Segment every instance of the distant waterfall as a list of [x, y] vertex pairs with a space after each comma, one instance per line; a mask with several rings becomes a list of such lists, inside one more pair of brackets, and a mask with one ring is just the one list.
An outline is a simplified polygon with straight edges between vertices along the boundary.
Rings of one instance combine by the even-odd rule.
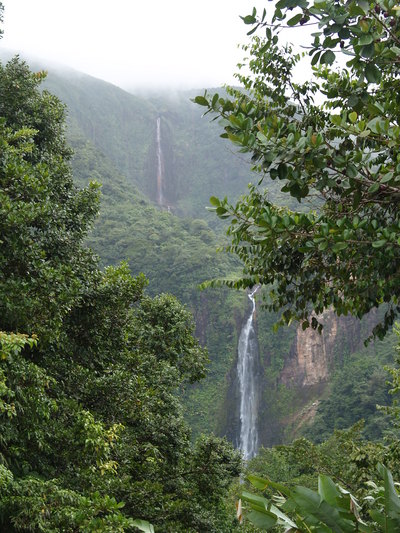
[[238, 352], [237, 373], [239, 382], [240, 394], [240, 442], [239, 446], [243, 453], [245, 460], [252, 458], [257, 453], [258, 445], [257, 416], [259, 404], [259, 396], [258, 377], [259, 363], [258, 346], [256, 334], [254, 327], [255, 300], [254, 296], [259, 288], [259, 285], [248, 296], [252, 305], [250, 314], [240, 334], [238, 346]]
[[164, 205], [164, 196], [163, 192], [164, 184], [164, 164], [162, 151], [161, 146], [161, 118], [159, 117], [157, 118], [156, 137], [157, 163], [157, 202], [160, 206]]

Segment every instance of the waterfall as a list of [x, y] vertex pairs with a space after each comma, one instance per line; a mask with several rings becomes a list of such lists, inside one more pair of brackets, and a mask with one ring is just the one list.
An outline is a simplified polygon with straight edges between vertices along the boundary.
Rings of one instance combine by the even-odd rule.
[[245, 460], [252, 458], [257, 453], [258, 445], [257, 416], [259, 404], [259, 389], [258, 385], [259, 365], [258, 344], [254, 326], [255, 302], [255, 294], [259, 288], [257, 285], [248, 296], [251, 302], [251, 309], [250, 314], [240, 334], [238, 346], [238, 352], [237, 373], [239, 382], [240, 396], [240, 442], [239, 446], [242, 451]]
[[157, 118], [156, 137], [157, 161], [157, 202], [160, 206], [164, 204], [164, 200], [163, 189], [164, 185], [163, 181], [164, 177], [164, 169], [163, 156], [161, 146], [161, 118], [159, 117]]

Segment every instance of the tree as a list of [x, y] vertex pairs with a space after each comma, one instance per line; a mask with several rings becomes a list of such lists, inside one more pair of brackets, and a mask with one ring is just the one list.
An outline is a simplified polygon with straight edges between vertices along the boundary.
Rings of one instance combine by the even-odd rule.
[[96, 270], [96, 261], [91, 251], [81, 245], [98, 211], [99, 185], [93, 182], [86, 189], [79, 189], [74, 185], [68, 161], [71, 154], [64, 137], [64, 106], [54, 97], [45, 91], [41, 93], [39, 87], [45, 73], [32, 74], [26, 64], [15, 58], [4, 66], [0, 64], [0, 232], [2, 244], [0, 256], [0, 311], [3, 330], [30, 334], [35, 331], [42, 343], [58, 338], [63, 319], [80, 297], [86, 279]]
[[149, 519], [165, 531], [226, 531], [231, 520], [223, 501], [230, 483], [240, 472], [241, 456], [225, 441], [208, 436], [192, 444], [179, 397], [180, 389], [204, 376], [207, 354], [194, 337], [194, 323], [188, 311], [172, 296], [164, 294], [151, 300], [144, 292], [147, 281], [143, 275], [133, 277], [126, 264], [99, 270], [97, 258], [83, 243], [98, 209], [99, 187], [93, 183], [83, 190], [75, 186], [69, 165], [70, 150], [64, 138], [64, 106], [54, 97], [38, 88], [45, 74], [30, 72], [26, 64], [15, 58], [5, 66], [0, 65], [0, 467], [0, 528], [5, 531], [84, 531], [117, 532], [142, 530], [151, 533], [154, 528], [145, 520], [137, 520], [137, 516]]
[[[229, 235], [233, 241], [227, 250], [238, 255], [245, 265], [241, 279], [224, 281], [228, 286], [247, 287], [260, 283], [270, 286], [267, 308], [282, 311], [280, 323], [288, 323], [293, 319], [300, 319], [305, 327], [322, 328], [317, 315], [330, 306], [340, 315], [350, 313], [360, 318], [373, 308], [386, 303], [387, 308], [383, 321], [374, 328], [374, 334], [382, 338], [399, 313], [400, 279], [400, 154], [400, 100], [399, 96], [400, 10], [393, 0], [384, 0], [371, 4], [363, 0], [337, 1], [279, 0], [268, 15], [266, 10], [259, 16], [256, 10], [242, 19], [250, 26], [251, 42], [243, 47], [249, 58], [237, 76], [245, 91], [230, 89], [230, 98], [199, 96], [194, 100], [222, 120], [223, 135], [251, 156], [253, 167], [260, 175], [260, 181], [235, 205], [230, 205], [226, 199], [210, 198], [218, 217], [230, 219]], [[301, 209], [296, 211], [274, 205], [269, 201], [268, 192], [260, 187], [268, 179], [282, 181], [282, 191], [299, 201]], [[300, 26], [310, 27], [314, 32], [303, 36], [307, 52], [295, 54], [291, 45], [279, 46], [280, 32], [284, 27], [298, 32]], [[292, 70], [307, 59], [311, 60], [309, 81], [296, 83]], [[346, 67], [336, 61], [340, 57], [347, 59]]]

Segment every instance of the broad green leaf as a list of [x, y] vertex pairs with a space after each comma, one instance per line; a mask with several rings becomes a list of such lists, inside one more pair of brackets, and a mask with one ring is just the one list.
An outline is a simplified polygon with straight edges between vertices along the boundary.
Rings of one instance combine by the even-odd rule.
[[268, 486], [268, 481], [262, 478], [255, 475], [250, 474], [247, 478], [254, 487], [260, 490], [265, 490]]
[[394, 485], [393, 480], [391, 473], [383, 464], [378, 464], [378, 472], [382, 477], [384, 481], [385, 497], [385, 510], [386, 514], [392, 518], [399, 520], [398, 526], [400, 529], [400, 500]]
[[320, 59], [320, 64], [332, 65], [335, 60], [335, 53], [331, 50], [327, 50], [327, 51], [323, 53]]
[[360, 54], [363, 57], [368, 59], [372, 58], [375, 54], [375, 49], [374, 44], [372, 41], [371, 43], [361, 47]]
[[268, 143], [268, 139], [267, 138], [262, 132], [259, 132], [257, 133], [257, 137], [263, 144], [267, 144]]
[[218, 101], [219, 97], [218, 93], [215, 93], [212, 99], [212, 104], [211, 104], [214, 109]]
[[271, 504], [269, 510], [279, 518], [278, 522], [283, 525], [290, 527], [295, 528], [297, 527], [295, 523], [284, 513], [278, 508], [275, 505]]
[[137, 529], [146, 533], [155, 533], [154, 528], [148, 521], [143, 520], [139, 519], [135, 519], [132, 523]]
[[315, 53], [314, 52], [311, 63], [312, 66], [316, 65], [316, 64], [318, 61], [321, 55], [321, 51], [319, 51]]
[[379, 83], [381, 79], [381, 73], [377, 66], [372, 63], [368, 63], [365, 68], [365, 75], [368, 82], [373, 83]]
[[334, 507], [336, 505], [338, 500], [341, 496], [341, 494], [337, 487], [331, 478], [325, 475], [321, 474], [318, 477], [318, 491], [322, 499]]
[[286, 179], [288, 175], [288, 168], [286, 164], [282, 163], [278, 166], [278, 175], [280, 180]]
[[356, 0], [356, 2], [355, 3], [362, 9], [365, 14], [367, 14], [369, 9], [369, 2], [366, 0]]
[[274, 514], [267, 511], [262, 512], [254, 510], [248, 514], [248, 518], [256, 527], [264, 530], [268, 530], [276, 526], [277, 522], [277, 518]]
[[399, 524], [397, 520], [390, 519], [389, 517], [385, 516], [385, 514], [376, 510], [370, 510], [369, 513], [372, 519], [382, 528], [381, 531], [385, 533], [399, 533]]
[[363, 46], [373, 43], [374, 39], [372, 34], [365, 34], [361, 36], [358, 41], [358, 44]]

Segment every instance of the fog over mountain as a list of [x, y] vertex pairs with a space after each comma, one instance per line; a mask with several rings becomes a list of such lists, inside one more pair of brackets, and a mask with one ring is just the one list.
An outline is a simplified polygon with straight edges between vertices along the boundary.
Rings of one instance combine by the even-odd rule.
[[220, 85], [232, 82], [237, 63], [242, 59], [243, 53], [237, 49], [237, 44], [245, 42], [247, 29], [238, 16], [250, 14], [254, 4], [262, 10], [264, 3], [259, 0], [220, 0], [216, 2], [205, 0], [200, 4], [189, 2], [153, 0], [146, 3], [115, 0], [111, 8], [105, 0], [65, 1], [39, 0], [35, 3], [28, 0], [5, 0], [3, 46], [21, 52], [27, 52], [43, 59], [64, 64], [118, 85], [124, 88], [185, 88]]

